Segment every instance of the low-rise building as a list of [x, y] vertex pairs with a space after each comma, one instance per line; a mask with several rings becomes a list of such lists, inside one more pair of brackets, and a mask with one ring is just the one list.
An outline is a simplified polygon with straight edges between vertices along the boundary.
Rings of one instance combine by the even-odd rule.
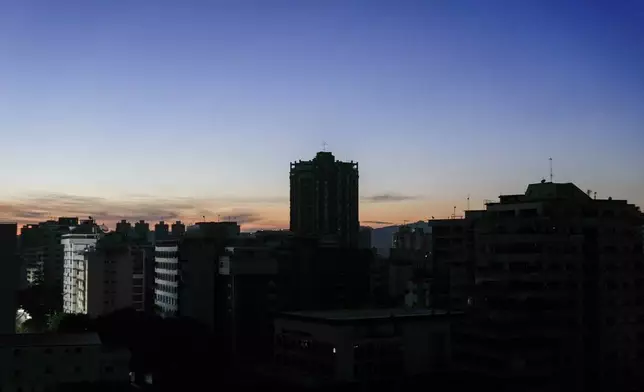
[[55, 390], [63, 384], [92, 383], [115, 383], [127, 385], [129, 381], [129, 352], [124, 349], [113, 349], [103, 346], [97, 333], [86, 333], [84, 334], [22, 334], [0, 335], [0, 390], [12, 392], [43, 391]]
[[313, 311], [282, 313], [275, 318], [275, 362], [278, 376], [288, 381], [297, 383], [303, 381], [317, 385], [333, 383], [366, 382], [382, 379], [414, 376], [442, 372], [450, 368], [450, 314], [444, 311], [425, 309], [368, 309], [362, 310]]

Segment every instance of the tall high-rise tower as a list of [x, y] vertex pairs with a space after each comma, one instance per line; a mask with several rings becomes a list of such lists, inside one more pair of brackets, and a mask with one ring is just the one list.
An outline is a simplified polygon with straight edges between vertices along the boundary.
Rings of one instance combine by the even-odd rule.
[[309, 161], [292, 162], [290, 166], [290, 230], [300, 235], [312, 235], [339, 240], [340, 245], [354, 247], [358, 245], [359, 224], [358, 211], [359, 198], [358, 185], [358, 162], [338, 162], [331, 152], [318, 152], [315, 158]]

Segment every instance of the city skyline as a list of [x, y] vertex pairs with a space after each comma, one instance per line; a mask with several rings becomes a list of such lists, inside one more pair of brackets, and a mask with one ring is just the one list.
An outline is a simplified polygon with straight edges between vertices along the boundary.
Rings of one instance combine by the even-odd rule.
[[360, 221], [373, 226], [447, 216], [468, 208], [481, 208], [484, 199], [496, 199], [500, 193], [522, 193], [527, 185], [549, 176], [548, 158], [554, 158], [554, 182], [572, 182], [605, 198], [626, 199], [639, 206], [644, 205], [643, 155], [644, 91], [644, 53], [637, 40], [644, 32], [637, 19], [642, 5], [629, 3], [576, 7], [554, 2], [463, 2], [462, 6], [408, 2], [336, 2], [238, 2], [138, 2], [134, 5], [64, 2], [54, 5], [36, 1], [4, 5], [0, 17], [0, 50], [11, 60], [0, 63], [0, 127], [6, 132], [0, 162], [0, 178], [6, 185], [0, 192], [0, 219], [26, 224], [64, 215], [92, 216], [112, 227], [119, 219], [174, 220], [192, 221], [237, 215], [244, 229], [288, 227], [288, 162], [313, 157], [325, 141], [339, 160], [360, 162]]

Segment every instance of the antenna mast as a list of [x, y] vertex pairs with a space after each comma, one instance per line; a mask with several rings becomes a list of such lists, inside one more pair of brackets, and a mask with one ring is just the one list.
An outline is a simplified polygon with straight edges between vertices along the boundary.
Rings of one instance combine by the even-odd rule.
[[468, 193], [467, 200], [467, 209], [469, 212], [470, 208], [470, 196]]
[[553, 172], [552, 159], [550, 156], [549, 160], [550, 172], [550, 181], [552, 184], [553, 180]]

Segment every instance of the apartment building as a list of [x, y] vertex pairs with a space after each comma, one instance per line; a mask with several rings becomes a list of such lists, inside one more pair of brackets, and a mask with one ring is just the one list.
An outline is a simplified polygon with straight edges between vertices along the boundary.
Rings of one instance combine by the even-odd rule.
[[165, 316], [186, 316], [198, 320], [212, 328], [214, 327], [215, 301], [215, 278], [218, 270], [219, 256], [223, 254], [227, 241], [238, 236], [240, 232], [240, 226], [235, 222], [199, 222], [187, 229], [184, 235], [177, 239], [159, 241], [155, 242], [155, 305], [158, 312]]
[[474, 264], [475, 260], [474, 231], [475, 224], [482, 215], [483, 211], [466, 211], [464, 218], [444, 219], [433, 219], [428, 221], [430, 233], [429, 240], [429, 260], [434, 276], [442, 277], [432, 282], [431, 295], [434, 306], [441, 306], [447, 309], [456, 310], [465, 310], [474, 285]]
[[290, 230], [299, 235], [311, 235], [328, 238], [333, 241], [347, 247], [359, 247], [359, 171], [357, 162], [344, 162], [337, 160], [331, 152], [318, 152], [313, 160], [292, 162], [290, 166]]
[[88, 273], [86, 253], [95, 246], [101, 235], [97, 233], [89, 234], [66, 234], [61, 236], [61, 243], [63, 246], [64, 257], [63, 288], [63, 311], [66, 313], [87, 313], [88, 305], [86, 296]]
[[529, 185], [524, 194], [501, 196], [498, 202], [489, 202], [474, 226], [475, 246], [474, 284], [468, 310], [469, 320], [454, 332], [454, 358], [461, 368], [476, 377], [510, 388], [517, 385], [541, 386], [545, 390], [563, 386], [572, 390], [628, 390], [642, 385], [641, 370], [644, 358], [644, 260], [640, 230], [643, 219], [639, 208], [622, 200], [595, 200], [571, 183], [561, 184], [544, 182]]
[[154, 286], [154, 302], [158, 312], [166, 316], [177, 316], [179, 308], [179, 282], [180, 278], [179, 263], [179, 241], [173, 240], [168, 240], [164, 241], [157, 241], [155, 245]]

